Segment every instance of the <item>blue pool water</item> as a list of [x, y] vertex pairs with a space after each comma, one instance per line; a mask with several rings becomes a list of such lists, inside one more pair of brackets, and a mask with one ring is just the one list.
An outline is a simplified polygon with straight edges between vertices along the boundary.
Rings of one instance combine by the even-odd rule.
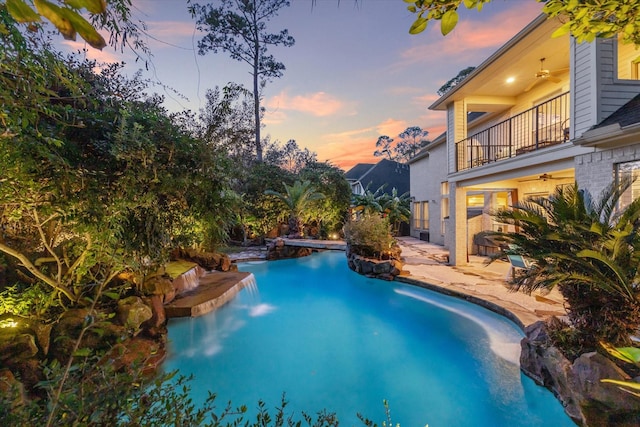
[[399, 422], [402, 427], [482, 426], [574, 426], [552, 394], [521, 373], [518, 366], [520, 330], [505, 318], [472, 304], [413, 286], [365, 278], [348, 270], [344, 253], [326, 252], [295, 260], [242, 264], [239, 269], [254, 273], [258, 286], [244, 289], [233, 301], [209, 315], [193, 319], [172, 319], [169, 324], [170, 357], [166, 364], [167, 370], [179, 369], [183, 375], [195, 374], [192, 396], [196, 402], [203, 401], [209, 390], [217, 394], [217, 407], [223, 407], [230, 400], [235, 408], [245, 403], [251, 413], [262, 398], [270, 409], [278, 406], [283, 391], [289, 401], [288, 412], [300, 419], [301, 410], [313, 415], [324, 409], [337, 413], [343, 426], [363, 426], [355, 414], [360, 413], [379, 424], [385, 419], [383, 400], [388, 400], [394, 424]]

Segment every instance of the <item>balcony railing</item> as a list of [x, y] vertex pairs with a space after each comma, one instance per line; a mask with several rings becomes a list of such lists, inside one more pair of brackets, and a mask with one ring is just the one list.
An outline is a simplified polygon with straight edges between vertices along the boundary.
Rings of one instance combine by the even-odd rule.
[[569, 139], [570, 110], [569, 105], [569, 93], [567, 92], [473, 135], [456, 143], [457, 170], [461, 171], [510, 158], [564, 142]]

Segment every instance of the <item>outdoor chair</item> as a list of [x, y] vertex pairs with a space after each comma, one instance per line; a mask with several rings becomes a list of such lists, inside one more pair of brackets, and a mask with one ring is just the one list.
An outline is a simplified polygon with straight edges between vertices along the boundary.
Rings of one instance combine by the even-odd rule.
[[511, 265], [507, 273], [506, 280], [509, 281], [514, 278], [518, 271], [525, 271], [531, 268], [534, 263], [529, 259], [525, 258], [524, 256], [513, 254], [507, 254], [507, 256]]

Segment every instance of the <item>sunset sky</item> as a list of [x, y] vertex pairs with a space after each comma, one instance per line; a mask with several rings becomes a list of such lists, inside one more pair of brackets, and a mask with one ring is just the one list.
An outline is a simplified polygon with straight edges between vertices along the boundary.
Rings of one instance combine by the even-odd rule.
[[[542, 5], [532, 0], [494, 0], [480, 12], [463, 10], [457, 28], [446, 37], [441, 36], [439, 23], [433, 23], [420, 35], [409, 35], [408, 30], [415, 17], [406, 10], [406, 4], [399, 0], [317, 0], [312, 8], [312, 0], [292, 0], [290, 8], [285, 8], [268, 26], [273, 33], [286, 28], [296, 40], [294, 47], [270, 49], [272, 54], [287, 67], [284, 76], [268, 84], [264, 93], [265, 116], [263, 134], [283, 143], [293, 138], [301, 146], [316, 152], [320, 161], [326, 160], [346, 170], [358, 162], [375, 163], [381, 159], [372, 157], [378, 137], [384, 134], [394, 138], [409, 126], [418, 126], [429, 131], [429, 137], [434, 138], [444, 130], [444, 112], [428, 111], [428, 106], [437, 99], [437, 89], [464, 68], [478, 65], [540, 13]], [[126, 70], [131, 74], [142, 67], [144, 76], [175, 89], [180, 96], [159, 85], [153, 89], [166, 97], [166, 107], [172, 111], [188, 109], [197, 112], [204, 107], [206, 90], [232, 81], [252, 87], [248, 65], [230, 59], [225, 53], [197, 55], [197, 41], [201, 38], [187, 10], [186, 0], [133, 0], [133, 18], [147, 23], [149, 36], [147, 41], [153, 53], [148, 71], [127, 52], [123, 54], [108, 47], [101, 52], [89, 48], [88, 56], [102, 60], [127, 62]], [[70, 47], [84, 47], [79, 42]]]

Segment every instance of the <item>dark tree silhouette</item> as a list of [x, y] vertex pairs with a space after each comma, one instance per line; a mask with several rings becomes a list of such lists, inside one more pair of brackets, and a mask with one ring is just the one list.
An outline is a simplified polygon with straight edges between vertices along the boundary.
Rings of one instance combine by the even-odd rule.
[[455, 77], [454, 77], [448, 81], [442, 86], [438, 89], [437, 94], [441, 97], [463, 81], [476, 67], [470, 66], [460, 71]]
[[285, 68], [284, 64], [275, 60], [274, 56], [267, 54], [267, 47], [272, 46], [292, 46], [295, 42], [294, 38], [288, 34], [288, 30], [284, 29], [277, 33], [268, 33], [267, 28], [267, 22], [278, 14], [279, 10], [290, 5], [289, 0], [221, 0], [216, 8], [211, 4], [191, 4], [188, 9], [196, 19], [198, 30], [208, 33], [198, 43], [199, 54], [203, 55], [210, 51], [216, 53], [221, 50], [227, 52], [231, 58], [248, 64], [251, 68], [253, 84], [256, 159], [262, 163], [262, 147], [260, 135], [261, 123], [260, 90], [270, 79], [281, 77]]

